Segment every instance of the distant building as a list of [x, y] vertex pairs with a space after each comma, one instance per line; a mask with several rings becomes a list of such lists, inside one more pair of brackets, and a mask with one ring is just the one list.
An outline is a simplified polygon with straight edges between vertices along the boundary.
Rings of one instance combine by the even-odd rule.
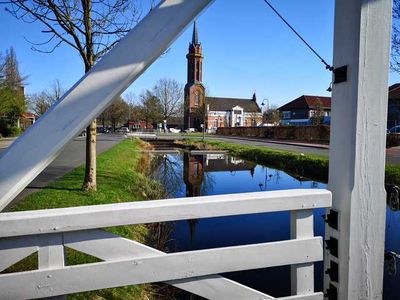
[[[325, 123], [330, 124], [331, 106], [331, 97], [317, 96], [303, 95], [288, 103], [278, 108], [282, 115], [281, 124], [284, 125], [307, 125], [311, 124], [310, 119], [313, 115], [315, 111], [315, 104], [318, 98], [321, 103], [324, 114]], [[389, 129], [397, 125], [400, 125], [400, 82], [389, 86], [387, 128]]]
[[388, 113], [387, 128], [389, 129], [397, 125], [400, 125], [400, 82], [389, 87]]
[[35, 123], [38, 118], [38, 116], [32, 113], [28, 112], [24, 112], [18, 117], [17, 122], [17, 127], [22, 129], [25, 130]]
[[324, 122], [330, 124], [331, 106], [331, 97], [317, 96], [303, 95], [277, 109], [280, 111], [282, 116], [281, 123], [283, 125], [307, 125], [311, 124], [310, 120], [314, 115], [317, 109], [323, 110]]
[[245, 99], [218, 97], [206, 97], [205, 88], [202, 82], [202, 72], [203, 60], [202, 47], [198, 40], [198, 32], [196, 22], [194, 25], [192, 40], [189, 46], [189, 51], [186, 57], [188, 62], [187, 67], [187, 82], [185, 86], [184, 96], [185, 100], [184, 123], [184, 128], [195, 128], [199, 129], [205, 115], [207, 116], [206, 123], [207, 129], [210, 130], [222, 127], [256, 126], [262, 123], [262, 115], [261, 110], [257, 103], [255, 93], [251, 99]]

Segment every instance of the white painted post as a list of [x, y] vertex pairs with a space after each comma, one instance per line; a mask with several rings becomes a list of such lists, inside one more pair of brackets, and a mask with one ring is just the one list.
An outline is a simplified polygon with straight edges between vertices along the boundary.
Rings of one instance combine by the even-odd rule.
[[[304, 263], [306, 264], [291, 265], [291, 294], [293, 295], [312, 294], [314, 291], [314, 263]], [[313, 210], [305, 210], [301, 211], [291, 211], [291, 239], [300, 239], [309, 238], [314, 236], [313, 223]]]
[[[48, 235], [48, 239], [46, 240], [47, 244], [39, 247], [38, 254], [38, 261], [39, 269], [49, 269], [63, 267], [65, 262], [64, 250], [63, 239], [62, 234], [51, 234], [53, 235]], [[67, 300], [66, 294], [61, 296], [48, 297], [45, 299], [52, 300]], [[44, 285], [36, 287], [39, 289], [52, 289], [51, 285], [42, 284]], [[49, 276], [49, 280], [52, 281], [52, 280]]]
[[[348, 65], [347, 82], [334, 84], [332, 96], [332, 118], [330, 156], [329, 187], [333, 194], [333, 209], [338, 212], [338, 230], [326, 225], [326, 239], [336, 238], [338, 242], [338, 258], [333, 254], [334, 249], [325, 253], [325, 269], [329, 269], [330, 261], [339, 263], [338, 282], [331, 280], [329, 276], [325, 276], [325, 292], [331, 286], [330, 291], [337, 290], [337, 299], [382, 299], [385, 225], [385, 201], [384, 178], [386, 128], [388, 93], [388, 70], [390, 43], [391, 17], [392, 0], [361, 0], [357, 1], [337, 0], [335, 12], [334, 57], [334, 68]], [[330, 299], [335, 299], [333, 292]]]

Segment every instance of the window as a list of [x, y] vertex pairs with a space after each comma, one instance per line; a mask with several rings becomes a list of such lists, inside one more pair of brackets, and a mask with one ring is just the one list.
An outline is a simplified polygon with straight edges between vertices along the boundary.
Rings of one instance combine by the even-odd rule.
[[286, 119], [290, 119], [291, 117], [291, 112], [289, 111], [283, 111], [283, 118]]
[[234, 110], [234, 114], [241, 115], [242, 113], [242, 111], [240, 110]]
[[199, 91], [195, 91], [195, 106], [199, 106], [200, 104], [200, 95]]
[[198, 60], [196, 63], [196, 81], [200, 81], [200, 64]]

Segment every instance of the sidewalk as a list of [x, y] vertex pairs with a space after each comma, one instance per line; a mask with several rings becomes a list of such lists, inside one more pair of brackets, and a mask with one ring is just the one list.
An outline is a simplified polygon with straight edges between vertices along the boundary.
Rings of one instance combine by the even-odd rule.
[[0, 141], [0, 149], [6, 148], [15, 141], [17, 137], [13, 137], [11, 138], [1, 138]]

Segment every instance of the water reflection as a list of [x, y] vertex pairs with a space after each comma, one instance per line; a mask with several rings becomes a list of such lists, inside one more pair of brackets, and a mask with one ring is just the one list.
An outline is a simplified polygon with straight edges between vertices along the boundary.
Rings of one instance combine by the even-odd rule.
[[[161, 181], [170, 197], [194, 197], [204, 195], [212, 195], [289, 189], [298, 188], [325, 188], [327, 185], [302, 177], [294, 176], [281, 171], [223, 154], [191, 155], [187, 153], [170, 155], [156, 155], [152, 162], [154, 179]], [[182, 221], [176, 222], [170, 237], [172, 241], [168, 246], [171, 251], [181, 251], [257, 243], [289, 239], [290, 230], [289, 213], [285, 212], [239, 216]], [[389, 199], [386, 220], [386, 240], [385, 244], [386, 258], [384, 280], [384, 299], [400, 299], [400, 255], [400, 240], [399, 236], [400, 228], [400, 213], [397, 199]], [[225, 275], [230, 278], [256, 289], [272, 295], [276, 297], [288, 295], [290, 278], [290, 273], [288, 267], [280, 267], [267, 269], [247, 271]], [[321, 217], [323, 210], [315, 210], [314, 230], [316, 235], [324, 236], [324, 225]], [[322, 264], [317, 263], [315, 269], [316, 280], [315, 285], [317, 291], [322, 289], [322, 279], [323, 275]], [[193, 299], [193, 297], [183, 293], [178, 295], [178, 299]]]
[[[224, 154], [215, 154], [193, 155], [186, 152], [180, 154], [158, 155], [153, 159], [153, 177], [162, 183], [170, 198], [189, 197], [195, 197], [203, 195], [213, 195], [301, 188], [325, 188], [324, 184], [311, 181], [305, 178], [296, 178], [282, 171], [259, 165], [253, 162], [240, 159]], [[279, 212], [277, 213], [248, 215], [181, 221], [176, 222], [171, 237], [171, 242], [167, 247], [173, 251], [183, 251], [248, 244], [290, 239], [290, 217], [288, 212]], [[289, 295], [290, 273], [288, 266], [282, 267], [248, 271], [223, 275], [249, 286], [277, 297]], [[317, 211], [315, 231], [318, 235], [323, 235], [323, 223], [319, 220], [324, 211]], [[315, 269], [322, 279], [322, 264]], [[178, 299], [189, 299], [188, 295], [182, 293]], [[321, 289], [323, 285], [316, 283], [317, 289]]]

